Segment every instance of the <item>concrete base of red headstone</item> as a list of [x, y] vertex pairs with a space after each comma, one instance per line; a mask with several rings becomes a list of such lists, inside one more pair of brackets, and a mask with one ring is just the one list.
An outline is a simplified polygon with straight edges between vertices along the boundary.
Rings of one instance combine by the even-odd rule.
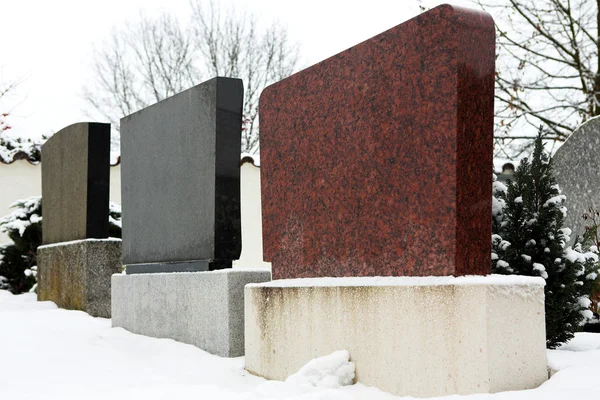
[[323, 278], [282, 280], [245, 286], [245, 361], [247, 370], [268, 379], [284, 380], [312, 359], [340, 350], [348, 350], [356, 369], [356, 381], [401, 396], [428, 397], [458, 394], [463, 395], [535, 388], [547, 380], [544, 304], [544, 281], [540, 278], [495, 275], [482, 277], [401, 277]]

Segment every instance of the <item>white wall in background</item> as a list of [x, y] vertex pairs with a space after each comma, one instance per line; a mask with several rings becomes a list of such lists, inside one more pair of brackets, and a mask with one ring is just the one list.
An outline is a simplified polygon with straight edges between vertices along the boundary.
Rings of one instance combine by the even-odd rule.
[[[41, 168], [40, 164], [34, 165], [25, 160], [17, 160], [10, 164], [5, 164], [0, 162], [0, 217], [7, 215], [13, 210], [8, 207], [17, 200], [41, 194]], [[9, 241], [8, 235], [0, 231], [0, 244]]]
[[[260, 168], [255, 166], [250, 162], [245, 162], [241, 167], [241, 201], [242, 235], [242, 251], [240, 260], [234, 261], [235, 268], [270, 268], [270, 263], [263, 263], [262, 233], [261, 195], [260, 188]], [[7, 215], [13, 210], [8, 207], [17, 200], [32, 196], [41, 195], [41, 164], [33, 165], [24, 160], [18, 160], [10, 164], [0, 163], [0, 217]], [[121, 205], [121, 186], [120, 165], [110, 167], [110, 200]], [[0, 243], [7, 242], [10, 238], [5, 234], [0, 232]]]

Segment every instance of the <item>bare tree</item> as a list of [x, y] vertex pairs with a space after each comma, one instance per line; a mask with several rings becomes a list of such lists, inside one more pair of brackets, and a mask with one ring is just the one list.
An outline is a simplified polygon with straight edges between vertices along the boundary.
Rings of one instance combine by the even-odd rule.
[[599, 56], [600, 0], [475, 0], [479, 5], [496, 17], [497, 42], [496, 105], [496, 153], [510, 158], [519, 155], [534, 138], [536, 129], [542, 124], [547, 128], [546, 140], [554, 143], [564, 141], [577, 126], [591, 117], [600, 115], [600, 63]]
[[[90, 85], [83, 87], [83, 97], [93, 109], [112, 124], [115, 131], [119, 132], [119, 122], [120, 118], [188, 88], [199, 80], [198, 73], [193, 64], [195, 51], [191, 43], [192, 39], [190, 31], [180, 27], [179, 22], [171, 14], [163, 13], [156, 18], [151, 18], [141, 13], [138, 21], [119, 29], [113, 28], [111, 35], [94, 53], [94, 79]], [[113, 135], [113, 145], [118, 144], [118, 135]]]
[[243, 151], [253, 153], [258, 150], [258, 102], [261, 91], [269, 84], [280, 80], [290, 75], [295, 69], [298, 59], [298, 46], [289, 43], [286, 29], [276, 23], [259, 33], [257, 20], [253, 15], [246, 13], [238, 14], [232, 8], [223, 15], [220, 9], [211, 2], [208, 8], [198, 1], [193, 4], [193, 27], [195, 34], [196, 44], [202, 55], [204, 69], [213, 75], [243, 78], [245, 95], [244, 102], [244, 123], [242, 141]]
[[253, 153], [258, 152], [258, 130], [257, 107], [259, 94], [266, 86], [291, 74], [298, 63], [298, 47], [288, 41], [286, 29], [275, 23], [265, 29], [260, 29], [257, 19], [250, 13], [238, 13], [231, 8], [223, 12], [219, 5], [211, 2], [205, 5], [198, 0], [191, 3], [191, 20], [185, 26], [169, 13], [163, 13], [156, 19], [142, 14], [138, 21], [132, 22], [124, 28], [114, 29], [111, 36], [94, 53], [94, 79], [91, 85], [84, 87], [84, 97], [93, 110], [111, 122], [117, 132], [119, 119], [150, 104], [175, 94], [213, 76], [237, 77], [244, 81], [244, 90], [242, 151]]

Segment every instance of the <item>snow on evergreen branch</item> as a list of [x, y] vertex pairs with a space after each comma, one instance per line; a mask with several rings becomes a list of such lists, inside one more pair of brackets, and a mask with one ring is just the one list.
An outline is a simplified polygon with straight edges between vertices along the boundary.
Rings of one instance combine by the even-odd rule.
[[35, 213], [41, 206], [41, 196], [31, 196], [31, 197], [17, 201], [11, 204], [10, 207], [15, 209], [11, 213], [4, 217], [0, 218], [0, 231], [6, 233], [13, 231], [18, 231], [20, 236], [22, 237], [28, 227], [33, 224], [40, 223], [42, 220], [42, 216]]

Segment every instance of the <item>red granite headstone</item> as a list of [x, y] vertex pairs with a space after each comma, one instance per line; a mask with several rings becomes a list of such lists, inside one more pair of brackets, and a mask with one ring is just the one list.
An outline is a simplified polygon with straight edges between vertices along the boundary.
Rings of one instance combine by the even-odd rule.
[[489, 273], [491, 250], [491, 195], [493, 131], [495, 36], [493, 19], [487, 13], [446, 5], [442, 5], [269, 87], [262, 93], [260, 105], [262, 193], [264, 249], [265, 260], [272, 262], [273, 279], [328, 276], [463, 275]]

